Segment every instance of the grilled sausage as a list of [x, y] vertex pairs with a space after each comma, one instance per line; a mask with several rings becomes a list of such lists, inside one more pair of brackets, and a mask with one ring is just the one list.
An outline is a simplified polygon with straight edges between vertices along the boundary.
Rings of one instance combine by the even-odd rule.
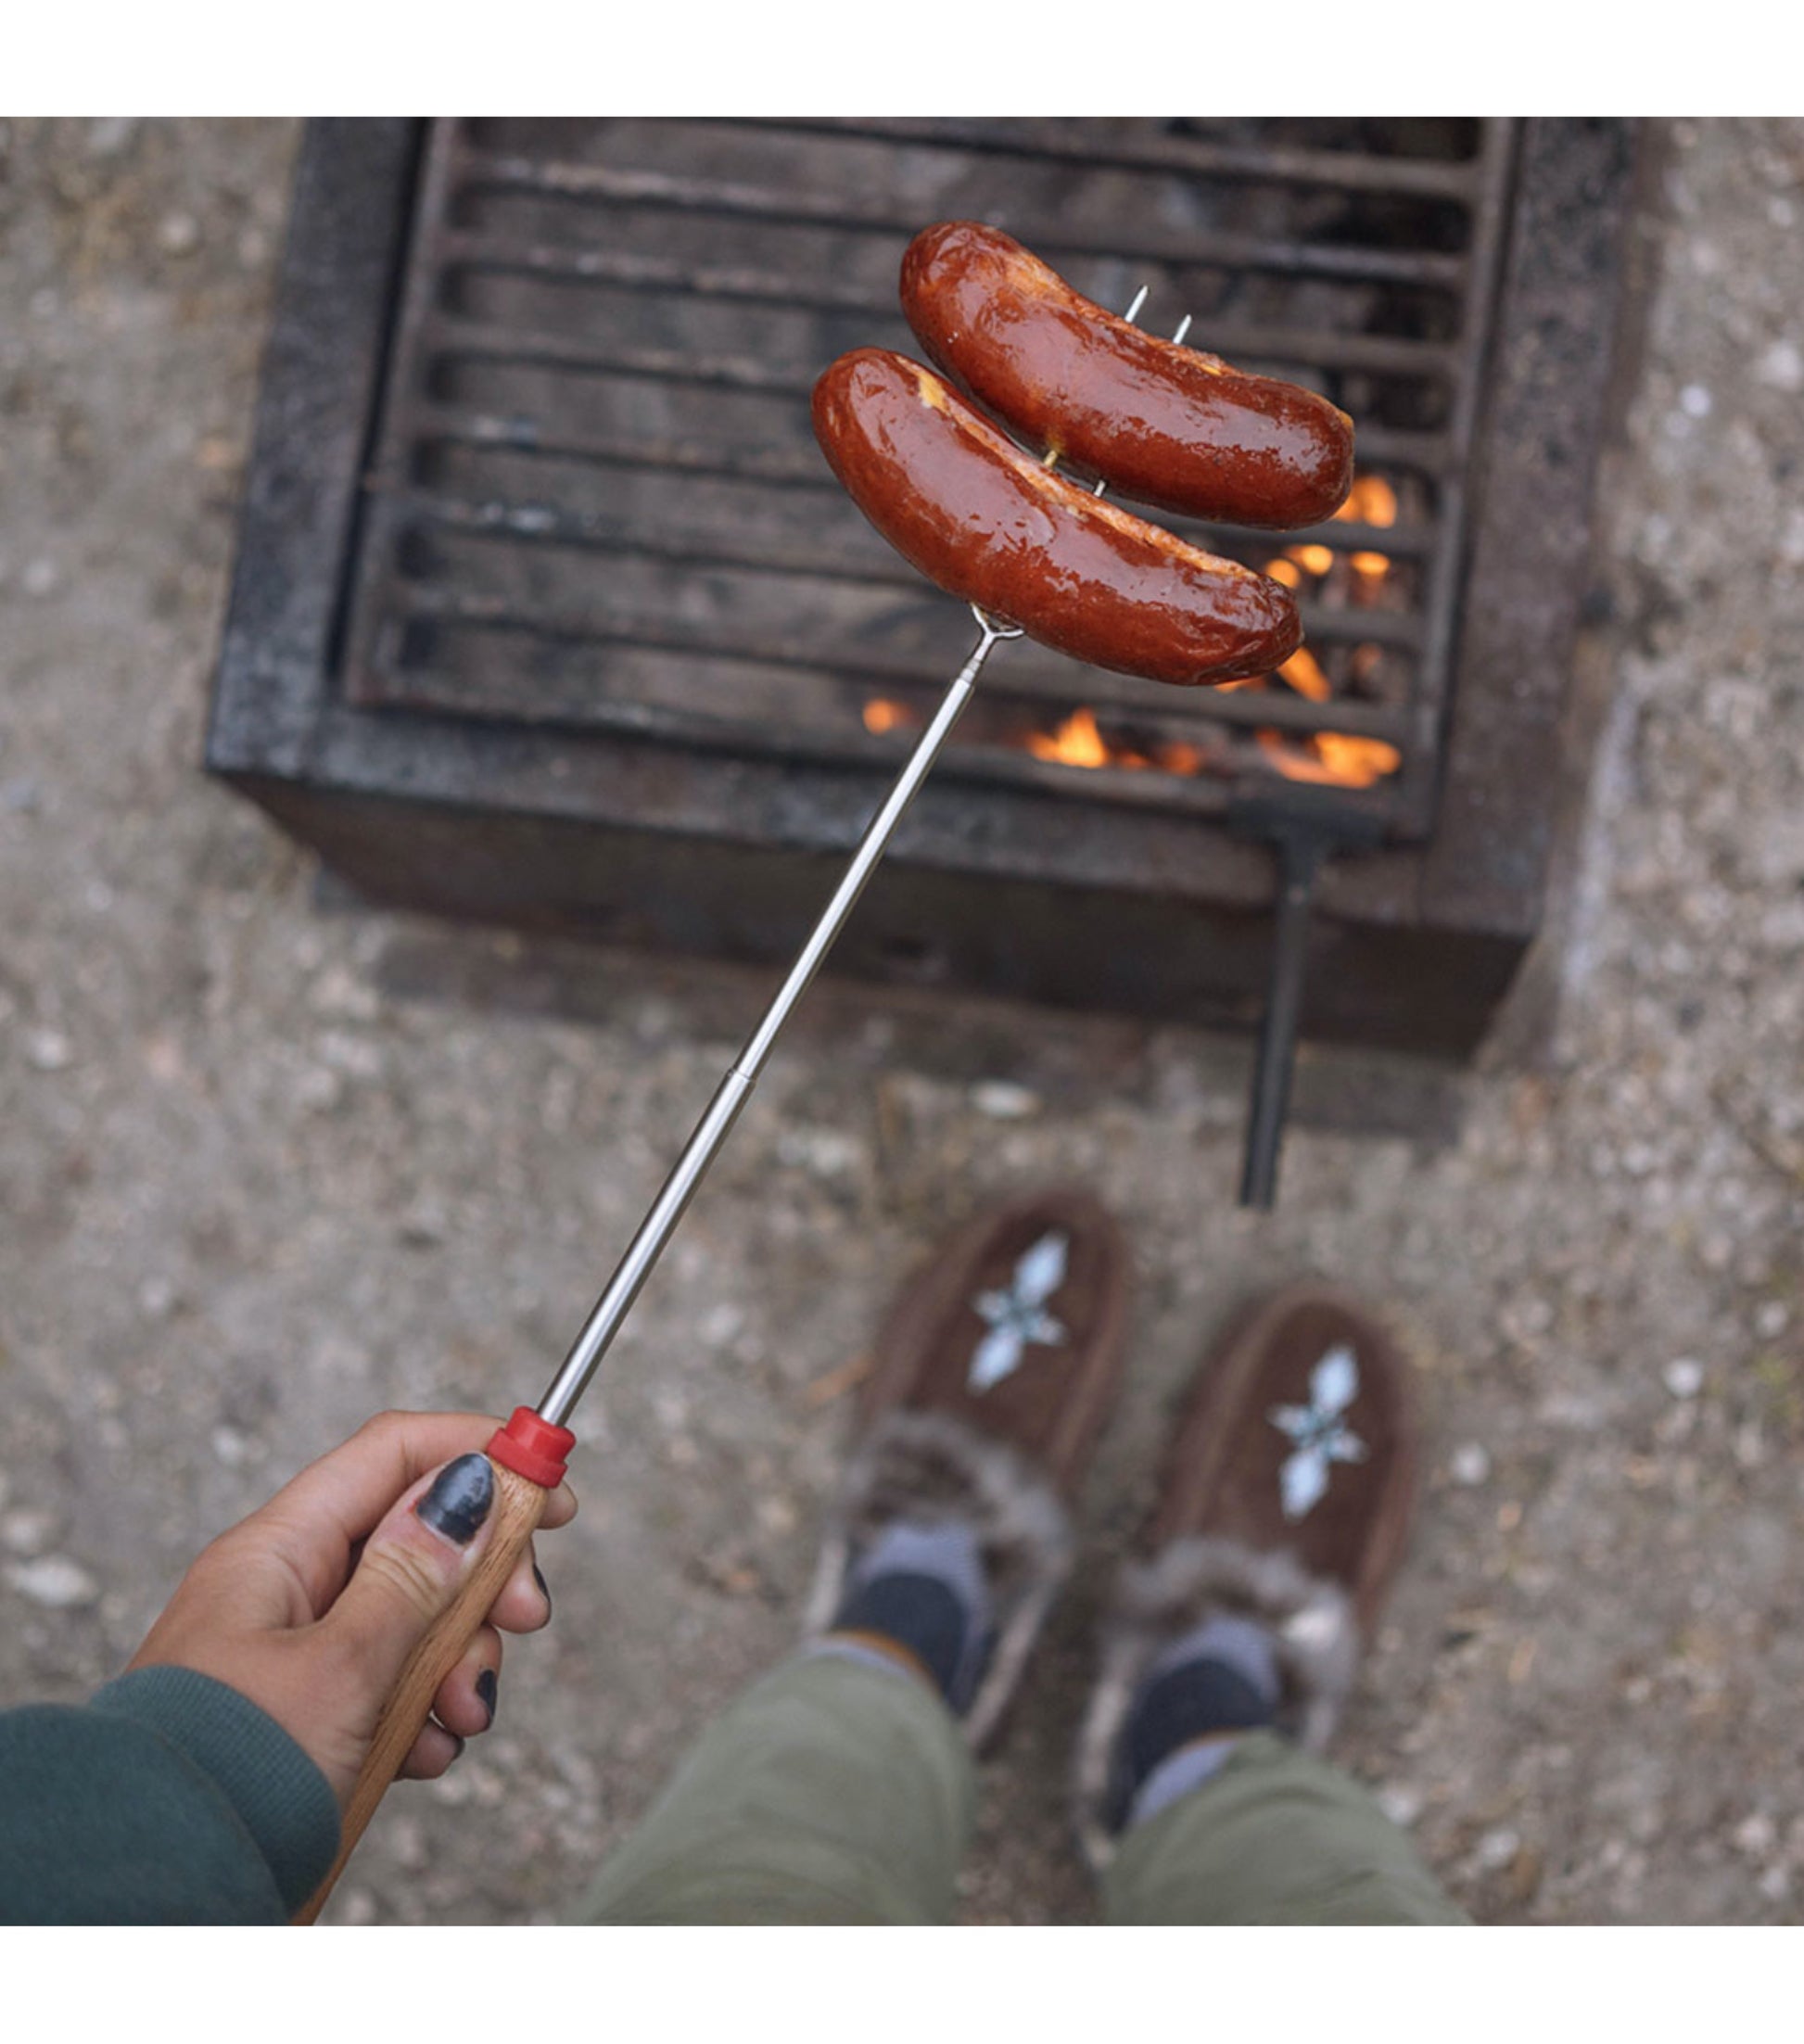
[[1096, 666], [1176, 684], [1212, 683], [1275, 669], [1297, 649], [1302, 634], [1294, 603], [1281, 585], [1239, 564], [1216, 558], [1092, 495], [1026, 454], [929, 370], [895, 353], [866, 348], [842, 356], [819, 378], [812, 400], [815, 432], [832, 469], [864, 514], [903, 556], [936, 584], [1052, 647]]
[[1103, 479], [1129, 498], [1164, 510], [1258, 527], [1289, 529], [1328, 517], [1347, 497], [1353, 482], [1353, 423], [1325, 398], [1282, 380], [1241, 374], [1218, 358], [1150, 336], [1074, 291], [1045, 263], [1000, 230], [967, 221], [927, 227], [908, 245], [901, 270], [902, 309], [929, 357], [956, 383], [1028, 439], [1058, 454], [1074, 476]]

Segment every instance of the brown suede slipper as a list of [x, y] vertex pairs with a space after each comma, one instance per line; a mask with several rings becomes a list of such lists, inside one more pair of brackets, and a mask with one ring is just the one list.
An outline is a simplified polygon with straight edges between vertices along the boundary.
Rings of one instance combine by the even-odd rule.
[[1358, 1662], [1404, 1550], [1416, 1493], [1417, 1428], [1406, 1365], [1393, 1337], [1359, 1301], [1325, 1285], [1301, 1284], [1257, 1303], [1236, 1319], [1206, 1365], [1176, 1433], [1148, 1544], [1150, 1559], [1124, 1568], [1103, 1631], [1100, 1668], [1078, 1746], [1077, 1827], [1092, 1863], [1104, 1864], [1113, 1847], [1104, 1822], [1118, 1743], [1137, 1690], [1162, 1649], [1217, 1612], [1251, 1618], [1271, 1631], [1285, 1688], [1277, 1723], [1307, 1750], [1321, 1751], [1336, 1728]]
[[805, 1627], [818, 1637], [839, 1611], [855, 1555], [889, 1522], [964, 1519], [979, 1536], [998, 1625], [989, 1661], [963, 1722], [972, 1745], [981, 1747], [997, 1732], [1048, 1611], [1072, 1566], [1074, 1546], [1069, 1511], [1119, 1383], [1125, 1352], [1130, 1263], [1120, 1228], [1090, 1195], [1057, 1188], [1015, 1200], [981, 1216], [946, 1239], [899, 1293], [880, 1331], [860, 1411], [861, 1438], [830, 1518]]

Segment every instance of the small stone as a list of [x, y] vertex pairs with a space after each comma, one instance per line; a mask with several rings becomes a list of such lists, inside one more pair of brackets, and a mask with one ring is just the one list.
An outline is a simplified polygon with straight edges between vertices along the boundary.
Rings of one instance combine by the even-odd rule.
[[1522, 1844], [1519, 1833], [1508, 1827], [1500, 1827], [1485, 1833], [1478, 1844], [1477, 1856], [1480, 1865], [1494, 1872], [1509, 1865], [1516, 1860]]
[[167, 1317], [174, 1308], [178, 1289], [171, 1279], [161, 1275], [153, 1275], [142, 1280], [137, 1290], [137, 1301], [141, 1312], [149, 1319], [159, 1320]]
[[1688, 417], [1698, 419], [1706, 418], [1713, 409], [1713, 395], [1708, 387], [1695, 383], [1683, 387], [1680, 394], [1680, 406]]
[[985, 1080], [972, 1085], [970, 1092], [971, 1102], [975, 1111], [988, 1118], [1002, 1121], [1016, 1121], [1029, 1118], [1039, 1111], [1042, 1104], [1039, 1096], [1027, 1087], [1017, 1083], [1001, 1080]]
[[377, 1906], [374, 1895], [367, 1889], [361, 1887], [338, 1888], [335, 1899], [335, 1916], [343, 1924], [361, 1927], [373, 1924], [376, 1921]]
[[6, 1566], [6, 1575], [15, 1589], [31, 1601], [45, 1607], [60, 1609], [86, 1607], [99, 1601], [100, 1588], [93, 1577], [73, 1559], [58, 1554]]
[[41, 1555], [49, 1543], [54, 1532], [54, 1520], [48, 1512], [22, 1508], [7, 1513], [0, 1522], [0, 1540], [12, 1553], [28, 1557]]
[[779, 1160], [785, 1164], [799, 1166], [816, 1176], [830, 1177], [850, 1173], [859, 1162], [859, 1147], [852, 1137], [836, 1129], [804, 1126], [786, 1129], [778, 1137], [776, 1148]]
[[1761, 1304], [1755, 1315], [1756, 1331], [1764, 1339], [1774, 1339], [1783, 1334], [1790, 1323], [1790, 1311], [1783, 1301], [1771, 1301]]
[[26, 1060], [35, 1069], [42, 1072], [52, 1073], [66, 1069], [72, 1060], [72, 1049], [68, 1038], [57, 1031], [46, 1028], [31, 1031], [25, 1038]]
[[1450, 1458], [1449, 1470], [1454, 1481], [1465, 1487], [1474, 1487], [1483, 1484], [1490, 1476], [1492, 1465], [1489, 1454], [1481, 1444], [1468, 1441], [1455, 1449]]
[[326, 1030], [319, 1036], [317, 1047], [322, 1060], [335, 1071], [344, 1073], [356, 1079], [372, 1080], [381, 1076], [384, 1058], [378, 1046], [365, 1038], [342, 1030]]
[[1784, 1865], [1776, 1865], [1767, 1869], [1761, 1875], [1759, 1883], [1760, 1890], [1764, 1898], [1774, 1902], [1783, 1901], [1790, 1893], [1792, 1883], [1791, 1872]]
[[1787, 393], [1804, 392], [1804, 357], [1797, 344], [1789, 339], [1781, 339], [1767, 349], [1757, 366], [1757, 375], [1762, 383]]
[[392, 1819], [387, 1827], [387, 1836], [390, 1852], [398, 1864], [410, 1871], [416, 1871], [425, 1866], [428, 1857], [428, 1847], [424, 1828], [415, 1817], [400, 1815]]
[[116, 157], [127, 148], [140, 124], [139, 120], [132, 117], [108, 117], [89, 121], [86, 149], [91, 157], [101, 159]]
[[253, 1445], [248, 1437], [232, 1427], [221, 1426], [213, 1429], [210, 1438], [211, 1448], [216, 1459], [228, 1467], [235, 1468], [244, 1466], [251, 1458]]
[[39, 784], [31, 777], [17, 777], [0, 784], [0, 811], [10, 814], [29, 814], [40, 807], [41, 796]]
[[41, 556], [32, 561], [25, 568], [20, 578], [22, 588], [25, 593], [33, 597], [45, 597], [55, 592], [61, 581], [61, 572], [54, 560]]
[[1417, 1822], [1426, 1805], [1426, 1796], [1417, 1785], [1402, 1783], [1386, 1784], [1376, 1791], [1376, 1798], [1389, 1820], [1401, 1829], [1409, 1829]]
[[702, 1315], [699, 1330], [703, 1340], [709, 1348], [722, 1349], [731, 1342], [743, 1327], [744, 1316], [742, 1309], [730, 1301], [718, 1301]]
[[1750, 1858], [1761, 1858], [1770, 1853], [1777, 1840], [1777, 1827], [1772, 1818], [1764, 1811], [1756, 1811], [1741, 1822], [1732, 1835], [1736, 1849]]
[[165, 253], [174, 256], [183, 256], [193, 252], [198, 246], [201, 238], [198, 224], [190, 214], [179, 210], [165, 216], [159, 225], [157, 235], [158, 244]]
[[1682, 1357], [1671, 1361], [1665, 1366], [1662, 1375], [1666, 1387], [1674, 1398], [1688, 1399], [1697, 1396], [1706, 1378], [1703, 1365], [1695, 1358]]
[[398, 1240], [405, 1247], [416, 1249], [434, 1249], [445, 1240], [450, 1225], [448, 1212], [442, 1203], [428, 1194], [414, 1200], [400, 1220], [397, 1226]]

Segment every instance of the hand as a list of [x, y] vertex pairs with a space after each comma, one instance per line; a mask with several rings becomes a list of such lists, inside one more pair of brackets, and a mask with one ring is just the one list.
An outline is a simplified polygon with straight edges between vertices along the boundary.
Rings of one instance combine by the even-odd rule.
[[[389, 1412], [369, 1422], [351, 1440], [304, 1469], [267, 1504], [212, 1543], [197, 1558], [130, 1665], [190, 1667], [235, 1688], [279, 1722], [321, 1768], [344, 1810], [382, 1710], [411, 1652], [454, 1594], [487, 1543], [493, 1473], [480, 1452], [501, 1423], [479, 1415]], [[528, 1547], [463, 1658], [440, 1684], [430, 1717], [400, 1772], [414, 1779], [436, 1779], [491, 1720], [502, 1657], [501, 1631], [530, 1633], [550, 1621], [550, 1604]], [[550, 1494], [540, 1530], [565, 1525], [578, 1508], [566, 1484]]]

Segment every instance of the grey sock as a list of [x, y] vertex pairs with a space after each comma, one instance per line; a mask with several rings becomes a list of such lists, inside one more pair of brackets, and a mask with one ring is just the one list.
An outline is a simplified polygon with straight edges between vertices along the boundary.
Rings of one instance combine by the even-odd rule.
[[1275, 1710], [1283, 1688], [1271, 1633], [1254, 1620], [1226, 1614], [1216, 1614], [1167, 1646], [1151, 1664], [1143, 1682], [1143, 1687], [1175, 1669], [1193, 1661], [1208, 1659], [1228, 1667], [1253, 1686]]
[[[1173, 1642], [1153, 1660], [1137, 1693], [1144, 1699], [1155, 1682], [1181, 1669], [1204, 1661], [1229, 1669], [1259, 1695], [1269, 1714], [1275, 1712], [1283, 1692], [1272, 1635], [1253, 1620], [1218, 1614]], [[1198, 1727], [1198, 1737], [1207, 1743], [1185, 1743], [1158, 1761], [1137, 1785], [1127, 1807], [1124, 1829], [1144, 1822], [1212, 1778], [1228, 1760], [1238, 1742], [1238, 1726], [1223, 1726], [1220, 1737], [1209, 1737], [1210, 1726]]]
[[[897, 1643], [921, 1666], [956, 1714], [968, 1708], [987, 1660], [993, 1629], [992, 1600], [984, 1569], [980, 1540], [969, 1526], [958, 1521], [897, 1522], [885, 1527], [858, 1556], [850, 1570], [833, 1631], [850, 1635], [873, 1634]], [[828, 1637], [814, 1651], [847, 1655], [907, 1671], [897, 1662], [850, 1637]]]

